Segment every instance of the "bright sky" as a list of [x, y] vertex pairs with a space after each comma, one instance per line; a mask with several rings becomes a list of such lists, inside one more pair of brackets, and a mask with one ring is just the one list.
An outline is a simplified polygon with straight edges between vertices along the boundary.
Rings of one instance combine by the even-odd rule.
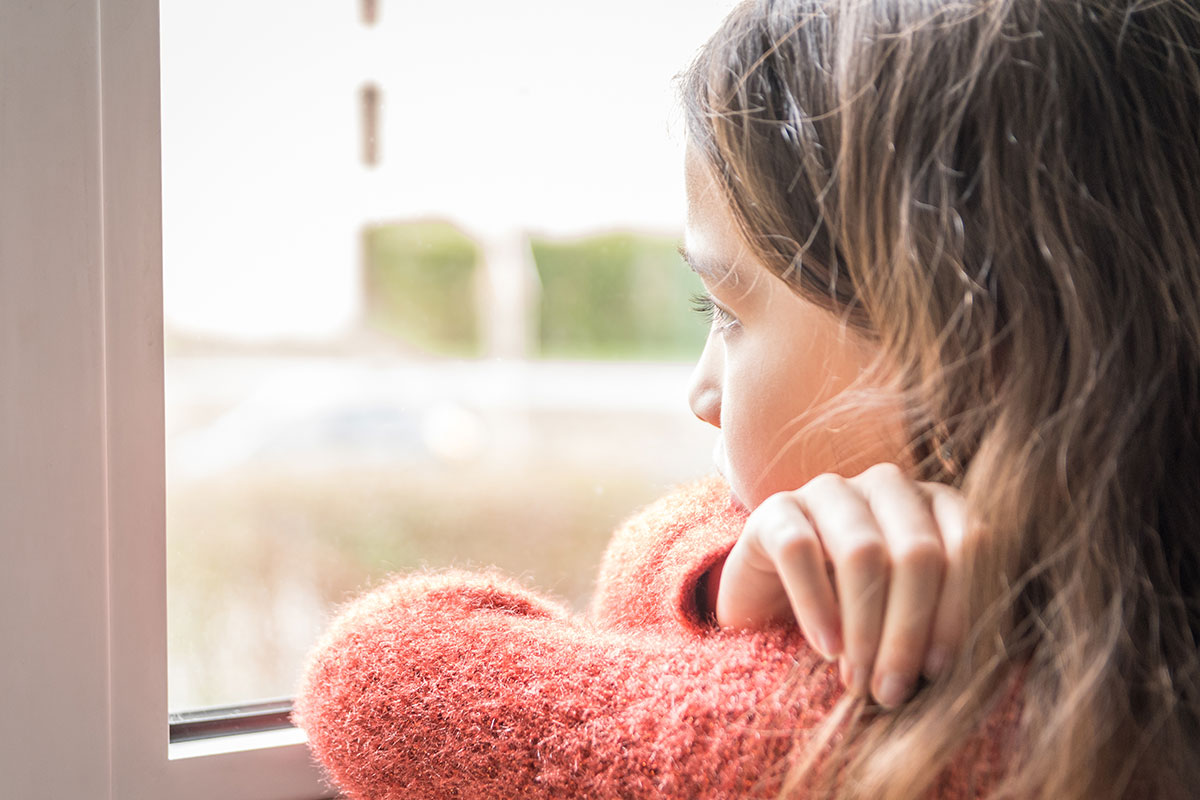
[[[601, 4], [560, 0], [458, 0], [451, 2], [380, 0], [380, 22], [369, 28], [360, 21], [359, 3], [348, 0], [162, 0], [165, 303], [169, 323], [183, 329], [265, 338], [333, 332], [357, 311], [357, 232], [366, 221], [439, 216], [483, 234], [513, 228], [569, 234], [621, 227], [676, 232], [683, 227], [682, 128], [672, 80], [732, 6], [732, 0], [607, 0]], [[382, 166], [369, 171], [359, 165], [359, 88], [370, 80], [383, 88]]]

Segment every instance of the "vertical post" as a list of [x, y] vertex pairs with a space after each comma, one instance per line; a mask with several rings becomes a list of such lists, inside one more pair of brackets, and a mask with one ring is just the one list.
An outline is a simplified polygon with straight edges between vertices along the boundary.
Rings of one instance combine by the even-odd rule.
[[477, 309], [484, 327], [487, 355], [494, 358], [524, 360], [535, 354], [537, 321], [540, 298], [540, 285], [529, 241], [526, 233], [516, 227], [482, 236], [483, 263], [478, 288]]

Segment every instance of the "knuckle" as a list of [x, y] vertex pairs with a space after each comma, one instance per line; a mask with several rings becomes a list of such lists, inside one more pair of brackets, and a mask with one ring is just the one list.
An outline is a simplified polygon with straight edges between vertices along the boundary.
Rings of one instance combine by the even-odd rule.
[[779, 557], [792, 561], [815, 561], [823, 557], [823, 548], [818, 538], [809, 531], [798, 529], [791, 529], [780, 537], [777, 547]]
[[952, 487], [937, 483], [920, 483], [918, 485], [934, 507], [955, 515], [965, 514], [967, 506], [966, 497], [962, 492]]
[[782, 499], [778, 493], [767, 497], [753, 510], [746, 521], [745, 530], [748, 531], [752, 529], [756, 531], [767, 530], [776, 526], [782, 511]]
[[898, 465], [892, 462], [880, 462], [868, 468], [861, 473], [861, 477], [872, 481], [893, 481], [904, 478], [904, 473]]
[[808, 481], [799, 491], [809, 494], [814, 494], [819, 495], [844, 485], [846, 481], [844, 477], [835, 473], [827, 472], [818, 475]]
[[889, 568], [889, 555], [884, 542], [877, 537], [861, 535], [848, 540], [844, 547], [841, 560], [846, 567], [860, 572], [883, 572]]
[[891, 673], [907, 676], [915, 675], [920, 670], [921, 660], [916, 654], [918, 650], [911, 642], [899, 643], [888, 643], [881, 647], [875, 661], [875, 671], [882, 674]]
[[907, 541], [893, 552], [892, 561], [897, 566], [916, 571], [941, 571], [946, 561], [946, 554], [939, 540], [929, 536], [922, 536]]
[[756, 525], [761, 528], [766, 536], [775, 537], [779, 535], [781, 531], [788, 531], [798, 527], [798, 518], [800, 514], [793, 501], [785, 492], [767, 497], [754, 512], [756, 519]]
[[787, 492], [779, 492], [769, 496], [761, 502], [757, 510], [760, 516], [765, 516], [773, 518], [777, 518], [786, 514], [792, 503]]

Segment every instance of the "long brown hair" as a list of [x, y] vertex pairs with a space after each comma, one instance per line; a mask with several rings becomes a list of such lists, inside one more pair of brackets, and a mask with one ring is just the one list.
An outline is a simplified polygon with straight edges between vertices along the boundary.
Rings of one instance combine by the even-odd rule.
[[690, 142], [707, 160], [754, 255], [804, 297], [827, 308], [873, 340], [912, 413], [912, 442], [920, 476], [954, 483], [964, 490], [975, 529], [967, 559], [969, 640], [954, 668], [896, 714], [849, 714], [838, 766], [824, 788], [845, 797], [910, 798], [928, 792], [1019, 671], [1023, 711], [1004, 781], [992, 796], [1055, 798], [1185, 797], [1200, 787], [1200, 227], [1200, 6], [1181, 0], [749, 0], [734, 10], [682, 79]]

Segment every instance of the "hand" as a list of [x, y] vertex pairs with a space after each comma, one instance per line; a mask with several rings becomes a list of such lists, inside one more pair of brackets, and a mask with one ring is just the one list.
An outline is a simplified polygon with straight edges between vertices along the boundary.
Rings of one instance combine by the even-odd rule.
[[716, 607], [717, 622], [726, 627], [757, 628], [794, 617], [808, 641], [829, 659], [839, 658], [842, 679], [850, 691], [865, 694], [868, 690], [882, 706], [895, 707], [909, 697], [921, 671], [932, 677], [942, 670], [961, 641], [961, 550], [966, 515], [963, 495], [946, 485], [912, 481], [894, 464], [877, 464], [852, 479], [832, 474], [819, 475], [798, 490], [774, 494], [753, 511], [720, 573]]

